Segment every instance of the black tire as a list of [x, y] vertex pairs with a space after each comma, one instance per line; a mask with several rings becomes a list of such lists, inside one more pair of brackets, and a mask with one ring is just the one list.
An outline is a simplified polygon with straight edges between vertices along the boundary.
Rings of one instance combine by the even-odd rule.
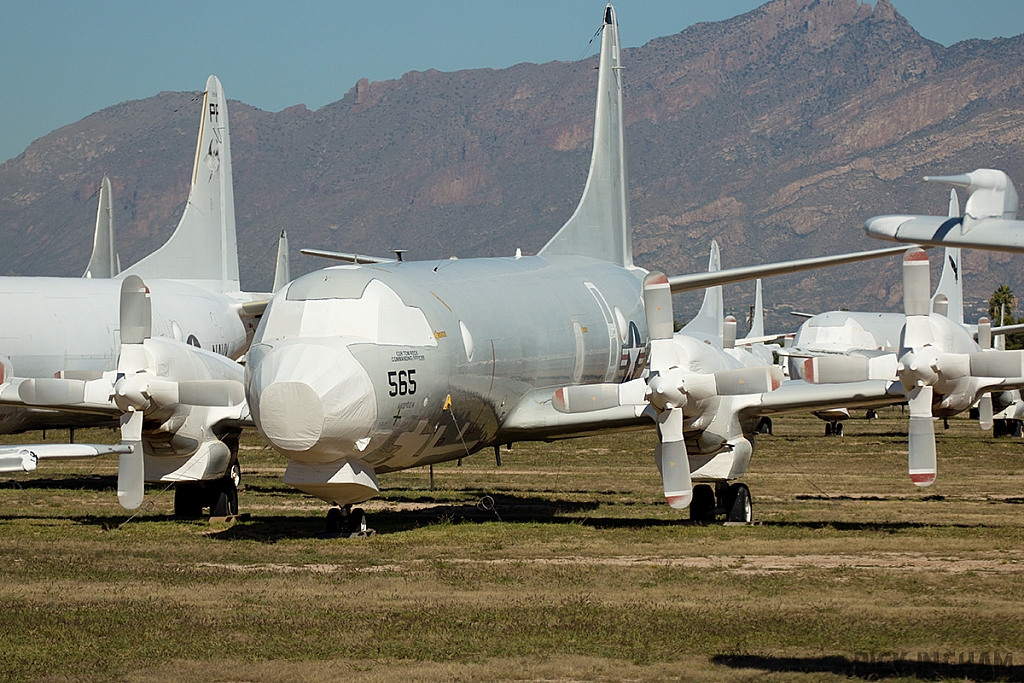
[[203, 492], [199, 483], [193, 482], [175, 484], [174, 505], [174, 516], [178, 519], [196, 519], [202, 517], [203, 501]]
[[367, 529], [367, 520], [365, 512], [362, 508], [355, 508], [351, 510], [347, 519], [347, 525], [348, 533], [355, 534], [365, 532]]
[[729, 499], [730, 503], [727, 516], [727, 521], [732, 522], [751, 523], [753, 519], [752, 512], [752, 503], [750, 493], [748, 487], [743, 484], [732, 484], [729, 490]]
[[238, 513], [238, 493], [233, 481], [228, 478], [223, 478], [215, 489], [217, 493], [211, 505], [211, 517], [223, 517], [236, 516]]
[[842, 422], [837, 422], [834, 427], [833, 432], [834, 436], [839, 437], [844, 437], [844, 426]]
[[833, 436], [833, 427], [832, 423], [826, 421], [825, 426], [825, 436], [828, 437]]
[[707, 484], [699, 484], [694, 487], [693, 492], [693, 497], [690, 506], [690, 520], [697, 522], [704, 523], [713, 521], [716, 502], [715, 494], [711, 486]]
[[326, 523], [325, 532], [329, 535], [336, 535], [341, 533], [344, 519], [341, 508], [333, 507], [328, 510], [326, 518]]

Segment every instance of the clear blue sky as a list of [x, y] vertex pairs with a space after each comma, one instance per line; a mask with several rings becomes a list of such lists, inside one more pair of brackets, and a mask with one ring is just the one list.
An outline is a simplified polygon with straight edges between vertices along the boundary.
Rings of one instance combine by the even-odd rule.
[[[199, 91], [210, 73], [219, 76], [229, 97], [271, 112], [302, 102], [313, 110], [341, 98], [359, 79], [390, 80], [408, 71], [433, 68], [445, 71], [579, 58], [599, 24], [604, 0], [518, 0], [511, 2], [437, 0], [325, 1], [181, 1], [141, 2], [137, 0], [1, 0], [0, 15], [0, 162], [21, 153], [33, 140], [103, 108], [128, 100], [145, 98], [162, 91]], [[964, 39], [1014, 35], [1024, 32], [1024, 0], [892, 0], [898, 11], [925, 37], [947, 45]], [[697, 22], [723, 20], [760, 6], [762, 0], [623, 0], [616, 5], [624, 45], [639, 46], [653, 38], [673, 34]]]

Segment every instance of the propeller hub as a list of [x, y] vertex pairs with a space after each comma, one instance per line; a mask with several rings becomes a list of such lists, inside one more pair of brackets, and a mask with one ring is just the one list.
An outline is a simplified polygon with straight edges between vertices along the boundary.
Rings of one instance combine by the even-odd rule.
[[148, 382], [137, 375], [130, 375], [121, 378], [114, 384], [114, 400], [119, 410], [125, 413], [132, 411], [144, 412], [152, 406], [148, 390]]
[[908, 391], [916, 387], [933, 386], [939, 379], [939, 365], [937, 357], [933, 354], [926, 351], [911, 350], [904, 355], [897, 369], [899, 379], [904, 388]]
[[687, 401], [686, 395], [682, 390], [681, 383], [670, 375], [656, 375], [649, 380], [649, 390], [648, 401], [659, 411], [670, 410], [683, 407]]

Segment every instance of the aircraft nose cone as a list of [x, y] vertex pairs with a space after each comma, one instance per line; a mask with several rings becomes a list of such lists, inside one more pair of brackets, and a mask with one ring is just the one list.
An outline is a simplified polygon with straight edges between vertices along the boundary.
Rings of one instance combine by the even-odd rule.
[[260, 427], [264, 434], [275, 446], [288, 451], [304, 451], [309, 449], [319, 441], [323, 431], [324, 415], [322, 401], [310, 385], [299, 381], [272, 382], [260, 395]]
[[264, 347], [250, 357], [250, 376], [247, 389], [254, 420], [262, 434], [279, 450], [286, 453], [304, 454], [304, 459], [327, 461], [357, 455], [366, 447], [376, 418], [376, 399], [371, 381], [365, 370], [346, 348], [311, 343], [295, 342], [269, 348]]

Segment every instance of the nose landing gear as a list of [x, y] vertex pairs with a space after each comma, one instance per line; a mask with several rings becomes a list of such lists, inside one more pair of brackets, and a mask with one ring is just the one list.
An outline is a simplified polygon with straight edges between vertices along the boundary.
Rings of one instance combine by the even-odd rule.
[[241, 474], [239, 464], [234, 461], [221, 479], [192, 482], [182, 482], [175, 485], [174, 506], [174, 516], [178, 519], [197, 519], [202, 517], [203, 508], [209, 508], [211, 518], [230, 518], [239, 516], [238, 493], [241, 483]]
[[343, 506], [332, 506], [328, 511], [326, 518], [325, 535], [332, 537], [343, 537], [347, 538], [358, 537], [367, 537], [376, 535], [376, 531], [368, 527], [365, 511], [361, 508], [352, 508], [351, 504]]
[[695, 522], [704, 523], [711, 523], [722, 517], [726, 523], [750, 524], [753, 520], [751, 495], [749, 489], [745, 484], [737, 483], [729, 484], [725, 482], [717, 482], [714, 488], [708, 484], [697, 484], [693, 490], [693, 497], [690, 507], [690, 519]]

